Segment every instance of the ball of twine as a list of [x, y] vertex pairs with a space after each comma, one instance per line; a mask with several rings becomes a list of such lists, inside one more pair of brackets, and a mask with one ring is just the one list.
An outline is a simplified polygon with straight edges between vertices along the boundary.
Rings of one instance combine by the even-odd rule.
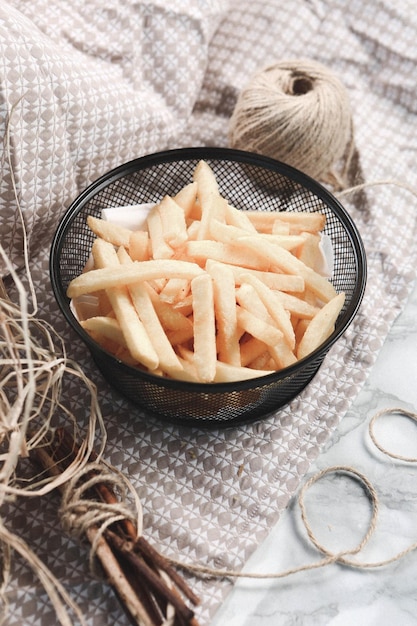
[[350, 103], [347, 91], [341, 82], [328, 68], [317, 62], [309, 60], [290, 60], [275, 63], [257, 72], [239, 95], [229, 126], [229, 143], [232, 148], [250, 151], [276, 159], [297, 168], [315, 179], [334, 183], [343, 188], [342, 176], [337, 173], [338, 167], [347, 170], [346, 164], [353, 149], [353, 127]]

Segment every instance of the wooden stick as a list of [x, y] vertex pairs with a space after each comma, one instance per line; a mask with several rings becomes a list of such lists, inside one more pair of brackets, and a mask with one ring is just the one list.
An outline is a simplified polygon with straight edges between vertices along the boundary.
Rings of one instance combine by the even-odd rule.
[[172, 604], [185, 621], [188, 624], [193, 617], [193, 612], [185, 606], [178, 595], [164, 585], [163, 581], [146, 563], [143, 559], [141, 559], [135, 551], [135, 544], [125, 541], [109, 529], [106, 533], [109, 543], [116, 550], [122, 553], [129, 561], [139, 574], [144, 577], [156, 593], [164, 596], [166, 601]]
[[[96, 547], [96, 554], [107, 576], [109, 583], [113, 586], [116, 591], [118, 596], [124, 607], [131, 617], [135, 624], [142, 626], [155, 626], [155, 622], [150, 618], [148, 613], [129, 583], [117, 559], [103, 536], [99, 538]], [[89, 541], [93, 544], [99, 531], [96, 527], [90, 527], [86, 532]]]

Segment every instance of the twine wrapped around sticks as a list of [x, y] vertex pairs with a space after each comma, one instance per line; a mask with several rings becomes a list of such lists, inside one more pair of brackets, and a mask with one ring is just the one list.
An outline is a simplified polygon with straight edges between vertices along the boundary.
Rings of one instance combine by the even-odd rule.
[[350, 103], [347, 91], [335, 74], [323, 65], [313, 60], [295, 59], [277, 62], [257, 72], [239, 95], [229, 126], [229, 143], [232, 148], [250, 151], [276, 159], [297, 168], [313, 178], [332, 184], [339, 189], [347, 186], [346, 177], [354, 150], [353, 125]]
[[[93, 452], [87, 465], [60, 487], [62, 498], [59, 513], [61, 523], [66, 533], [80, 541], [88, 541], [90, 545], [90, 569], [94, 574], [101, 573], [116, 592], [132, 622], [140, 626], [159, 626], [166, 624], [172, 626], [198, 626], [193, 609], [186, 605], [186, 600], [196, 606], [200, 601], [166, 558], [153, 548], [142, 535], [143, 522], [141, 502], [130, 481], [121, 473], [101, 459], [97, 461]], [[32, 460], [51, 476], [59, 476], [78, 451], [78, 445], [65, 428], [56, 430], [49, 444], [31, 451]], [[133, 506], [126, 501], [129, 493]]]

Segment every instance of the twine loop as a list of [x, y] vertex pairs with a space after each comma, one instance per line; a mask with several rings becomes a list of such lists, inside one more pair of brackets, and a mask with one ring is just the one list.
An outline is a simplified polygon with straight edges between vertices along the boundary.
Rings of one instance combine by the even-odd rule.
[[[379, 503], [376, 491], [368, 479], [360, 472], [351, 467], [345, 466], [333, 466], [325, 469], [319, 472], [307, 481], [302, 488], [300, 492], [298, 502], [300, 509], [303, 523], [310, 541], [319, 551], [327, 557], [328, 563], [337, 562], [347, 565], [358, 566], [358, 564], [347, 557], [359, 553], [369, 541], [375, 530], [379, 511]], [[314, 534], [308, 519], [305, 503], [305, 496], [308, 490], [316, 483], [324, 477], [333, 473], [344, 474], [357, 481], [360, 485], [370, 501], [372, 509], [371, 517], [367, 531], [357, 546], [348, 550], [337, 553], [332, 552], [320, 543]]]
[[[302, 521], [310, 541], [324, 557], [314, 562], [272, 573], [244, 572], [238, 570], [213, 568], [192, 564], [186, 564], [176, 560], [170, 561], [174, 564], [196, 574], [212, 577], [259, 579], [280, 579], [298, 573], [316, 569], [336, 563], [363, 570], [381, 567], [398, 561], [408, 554], [417, 549], [417, 541], [390, 557], [379, 561], [370, 562], [362, 561], [350, 558], [360, 553], [372, 537], [376, 529], [379, 510], [379, 501], [377, 493], [372, 484], [363, 473], [349, 466], [338, 465], [323, 469], [315, 474], [302, 486], [298, 498]], [[333, 473], [343, 474], [357, 481], [361, 486], [371, 505], [371, 515], [367, 530], [359, 543], [353, 548], [335, 553], [320, 543], [313, 531], [308, 517], [305, 497], [310, 488], [326, 476]], [[401, 408], [389, 408], [382, 410], [373, 416], [369, 424], [369, 432], [372, 440], [379, 450], [392, 458], [410, 462], [417, 462], [416, 458], [410, 458], [387, 451], [377, 440], [374, 433], [374, 425], [377, 419], [386, 413], [399, 414], [417, 421], [417, 413]]]
[[377, 448], [384, 454], [394, 459], [416, 464], [417, 460], [417, 457], [410, 457], [391, 452], [383, 446], [377, 439], [374, 428], [377, 420], [384, 415], [390, 414], [402, 416], [411, 419], [417, 423], [417, 413], [403, 408], [393, 407], [395, 408], [384, 408], [373, 416], [369, 424], [369, 434], [372, 441]]

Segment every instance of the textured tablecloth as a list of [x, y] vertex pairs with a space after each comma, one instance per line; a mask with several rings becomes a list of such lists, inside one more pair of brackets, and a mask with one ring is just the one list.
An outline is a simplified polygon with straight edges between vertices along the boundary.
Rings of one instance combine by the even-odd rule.
[[[41, 316], [51, 322], [67, 340], [68, 350], [97, 384], [108, 433], [106, 458], [130, 478], [142, 499], [146, 536], [166, 555], [212, 567], [239, 569], [276, 522], [324, 444], [333, 433], [366, 378], [391, 325], [404, 304], [416, 276], [416, 197], [395, 185], [372, 187], [343, 201], [362, 234], [368, 257], [368, 285], [360, 312], [342, 339], [333, 347], [310, 386], [286, 408], [258, 423], [221, 431], [203, 431], [159, 424], [131, 407], [101, 379], [84, 347], [65, 323], [52, 296], [48, 278], [48, 246], [59, 217], [81, 189], [108, 169], [132, 158], [160, 149], [196, 145], [227, 145], [227, 126], [239, 92], [255, 70], [272, 61], [300, 57], [316, 59], [335, 71], [349, 91], [352, 104], [358, 155], [357, 179], [369, 182], [386, 179], [401, 181], [416, 188], [417, 114], [417, 17], [411, 2], [314, 1], [240, 0], [236, 3], [191, 1], [179, 2], [53, 2], [17, 0], [0, 4], [0, 41], [1, 53], [0, 106], [2, 129], [11, 113], [10, 149], [20, 202], [28, 225], [32, 272], [37, 288]], [[62, 535], [57, 520], [57, 499], [52, 496], [35, 500], [20, 499], [2, 512], [8, 526], [25, 539], [61, 580], [93, 626], [128, 623], [110, 588], [88, 574], [87, 549]], [[46, 596], [26, 563], [16, 556], [9, 591], [8, 624], [56, 624], [56, 619]], [[20, 262], [21, 232], [16, 212], [6, 151], [3, 156], [0, 186], [0, 239], [18, 266]], [[232, 581], [188, 579], [202, 599], [199, 621], [206, 625], [232, 586]], [[70, 381], [64, 392], [82, 425], [85, 420], [86, 396]]]

